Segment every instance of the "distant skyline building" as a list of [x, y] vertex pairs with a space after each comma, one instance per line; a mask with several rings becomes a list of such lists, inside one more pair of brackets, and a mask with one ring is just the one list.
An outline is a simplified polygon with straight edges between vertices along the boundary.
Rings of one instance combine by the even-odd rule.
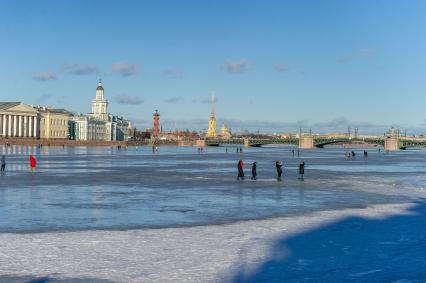
[[154, 122], [153, 135], [154, 137], [158, 137], [159, 131], [159, 121], [160, 113], [159, 115], [158, 110], [155, 110], [155, 113], [153, 114], [154, 118]]
[[100, 78], [96, 89], [96, 94], [95, 99], [92, 100], [92, 109], [91, 116], [103, 121], [107, 121], [109, 120], [108, 107], [108, 101], [105, 97], [104, 94], [104, 90], [101, 79]]
[[213, 91], [211, 97], [212, 101], [211, 108], [212, 106], [211, 113], [209, 121], [209, 126], [206, 137], [212, 138], [216, 137], [216, 121], [214, 109], [214, 94]]
[[221, 132], [220, 130], [220, 135], [222, 139], [228, 139], [232, 137], [232, 134], [230, 130], [225, 124], [226, 123], [222, 123]]
[[40, 125], [39, 129], [40, 131], [39, 135], [40, 139], [61, 139], [65, 140], [70, 138], [69, 127], [69, 119], [74, 114], [64, 109], [57, 109], [50, 107], [38, 106], [34, 108], [39, 112], [40, 120]]
[[77, 115], [72, 118], [72, 133], [71, 139], [86, 141], [92, 141], [96, 140], [101, 141], [106, 140], [106, 122], [101, 120], [96, 119], [89, 116], [83, 115]]
[[97, 85], [95, 99], [92, 100], [92, 111], [86, 115], [80, 114], [76, 114], [64, 109], [56, 109], [50, 106], [35, 106], [29, 105], [19, 102], [0, 102], [0, 138], [29, 138], [46, 140], [55, 139], [62, 139], [81, 140], [88, 141], [92, 140], [101, 141], [128, 141], [132, 129], [132, 125], [131, 121], [119, 116], [115, 116], [108, 113], [108, 100], [105, 98], [104, 89], [100, 79]]
[[100, 78], [96, 88], [96, 93], [95, 97], [92, 101], [91, 113], [88, 113], [87, 116], [83, 115], [78, 115], [73, 118], [75, 130], [75, 139], [80, 140], [102, 140], [109, 141], [122, 140], [124, 141], [128, 139], [132, 126], [130, 121], [120, 117], [112, 115], [108, 111], [108, 101], [105, 96], [104, 89], [101, 79]]
[[33, 138], [39, 138], [39, 129], [40, 119], [39, 112], [31, 106], [20, 102], [0, 102], [0, 136], [4, 138], [16, 137]]

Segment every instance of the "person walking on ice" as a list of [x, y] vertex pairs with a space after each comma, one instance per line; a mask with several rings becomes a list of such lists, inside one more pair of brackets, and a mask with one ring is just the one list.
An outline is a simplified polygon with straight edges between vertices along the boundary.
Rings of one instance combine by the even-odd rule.
[[253, 162], [252, 167], [252, 175], [251, 179], [254, 180], [258, 179], [257, 178], [257, 162]]
[[302, 182], [304, 179], [305, 163], [303, 160], [299, 165], [299, 174], [300, 176], [299, 178]]
[[244, 180], [244, 172], [243, 170], [244, 164], [242, 160], [239, 160], [238, 165], [238, 173], [237, 180]]
[[36, 168], [36, 162], [37, 164], [35, 157], [34, 159], [33, 155], [30, 155], [29, 162], [30, 160], [30, 170], [31, 172], [35, 170]]
[[3, 175], [5, 171], [6, 163], [5, 155], [2, 155], [1, 160], [1, 174]]
[[281, 161], [276, 161], [275, 165], [277, 173], [277, 180], [279, 181], [283, 180], [281, 178], [282, 174], [283, 170], [282, 172], [282, 167], [283, 165]]

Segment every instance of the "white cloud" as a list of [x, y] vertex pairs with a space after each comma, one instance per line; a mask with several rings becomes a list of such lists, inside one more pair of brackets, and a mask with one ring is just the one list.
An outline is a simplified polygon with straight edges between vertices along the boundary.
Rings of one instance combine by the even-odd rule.
[[120, 61], [115, 63], [112, 65], [112, 71], [117, 74], [123, 77], [126, 77], [135, 75], [138, 73], [138, 69], [137, 65], [129, 63], [130, 62], [124, 61]]
[[245, 72], [249, 70], [252, 64], [252, 62], [246, 59], [239, 59], [241, 60], [232, 61], [228, 61], [221, 67], [229, 73], [236, 74], [240, 74]]
[[32, 76], [32, 78], [36, 80], [43, 81], [56, 80], [56, 74], [52, 72], [37, 72], [39, 73], [34, 73]]
[[100, 72], [99, 71], [96, 65], [84, 64], [63, 64], [61, 68], [61, 70], [67, 73], [77, 75], [84, 75], [97, 74]]
[[141, 104], [144, 102], [140, 98], [136, 96], [132, 96], [125, 94], [119, 94], [114, 97], [114, 98], [117, 103], [121, 104], [125, 104], [136, 105]]

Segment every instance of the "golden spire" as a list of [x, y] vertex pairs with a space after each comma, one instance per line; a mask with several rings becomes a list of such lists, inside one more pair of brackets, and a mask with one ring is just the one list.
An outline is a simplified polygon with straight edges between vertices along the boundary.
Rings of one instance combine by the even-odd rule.
[[216, 122], [214, 110], [214, 92], [212, 91], [211, 95], [212, 103], [211, 107], [212, 105], [211, 113], [209, 121], [209, 127], [207, 133], [207, 137], [213, 138], [216, 137]]
[[213, 90], [211, 95], [212, 103], [212, 114], [214, 114], [214, 94]]

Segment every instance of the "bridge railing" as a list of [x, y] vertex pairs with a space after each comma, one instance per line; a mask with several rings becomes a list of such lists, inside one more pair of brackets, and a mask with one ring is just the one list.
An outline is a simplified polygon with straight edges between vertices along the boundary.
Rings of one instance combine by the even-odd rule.
[[[261, 139], [251, 138], [247, 139], [241, 138], [234, 138], [232, 139], [206, 139], [205, 142], [206, 145], [234, 144], [242, 145], [246, 143], [250, 146], [257, 146], [271, 144], [293, 144], [297, 145], [299, 142], [299, 138], [281, 138]], [[351, 142], [349, 143], [359, 142], [363, 142], [373, 144], [384, 145], [384, 139], [382, 138], [371, 139], [361, 138], [356, 139], [342, 138], [314, 138], [314, 144], [316, 147], [329, 144], [336, 143]], [[426, 145], [426, 141], [418, 143], [413, 141], [412, 145], [413, 144]], [[412, 141], [404, 141], [406, 144]]]

